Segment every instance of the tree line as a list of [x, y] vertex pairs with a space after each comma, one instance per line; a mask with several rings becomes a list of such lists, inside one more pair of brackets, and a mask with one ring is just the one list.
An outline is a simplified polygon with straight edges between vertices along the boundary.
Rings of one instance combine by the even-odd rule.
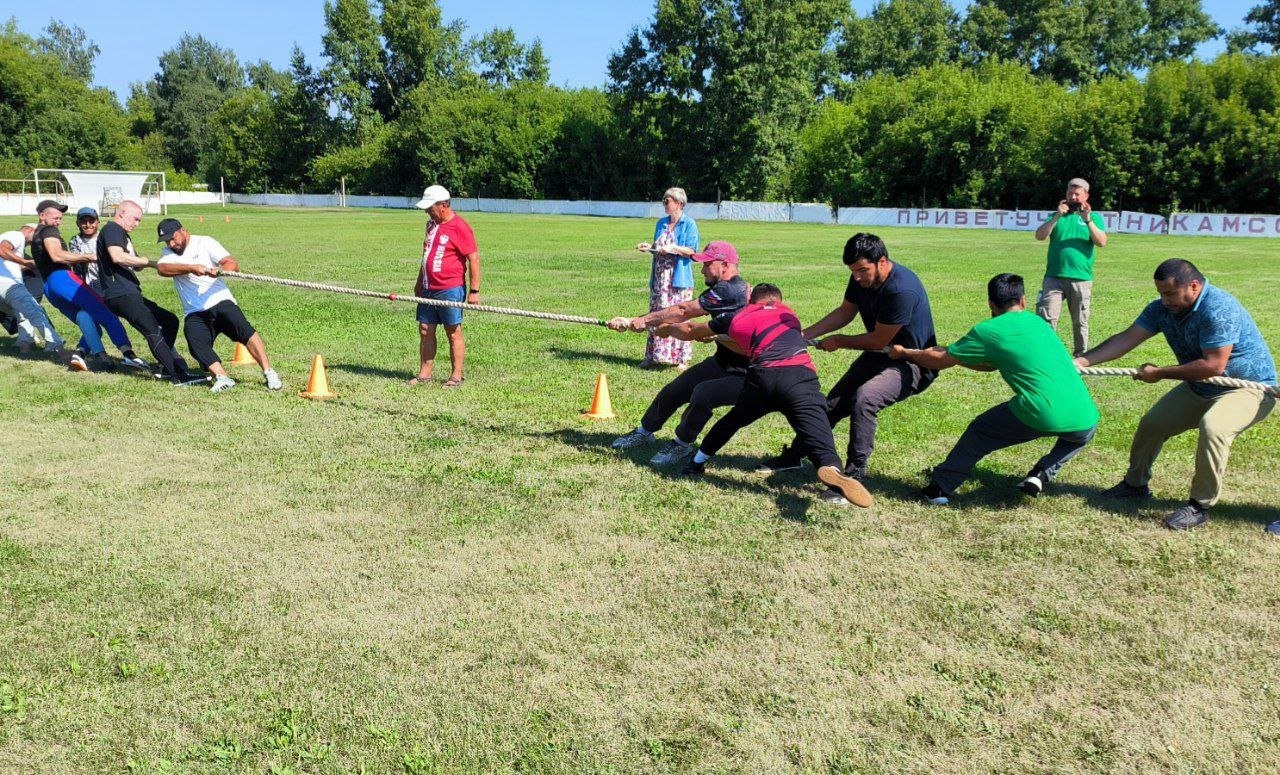
[[[225, 178], [229, 191], [324, 192], [344, 184], [351, 193], [408, 195], [435, 181], [464, 196], [646, 200], [676, 183], [700, 201], [771, 199], [868, 206], [1039, 207], [1067, 176], [1089, 177], [1103, 207], [1150, 211], [1187, 210], [1273, 211], [1280, 195], [1280, 0], [1254, 6], [1238, 29], [1221, 31], [1196, 0], [973, 0], [962, 13], [944, 0], [882, 0], [863, 16], [843, 0], [658, 0], [650, 22], [632, 31], [611, 55], [603, 88], [566, 89], [549, 83], [549, 63], [539, 41], [523, 41], [508, 27], [470, 37], [463, 23], [444, 19], [436, 0], [326, 0], [321, 60], [311, 63], [297, 47], [284, 71], [266, 62], [240, 63], [234, 52], [198, 35], [184, 35], [160, 57], [153, 78], [134, 85], [122, 106], [111, 92], [91, 86], [98, 48], [81, 28], [52, 21], [39, 38], [23, 35], [13, 19], [0, 29], [0, 178], [22, 178], [34, 167], [166, 169], [174, 173], [173, 187]], [[1225, 35], [1228, 51], [1209, 63], [1194, 58], [1197, 45]]]

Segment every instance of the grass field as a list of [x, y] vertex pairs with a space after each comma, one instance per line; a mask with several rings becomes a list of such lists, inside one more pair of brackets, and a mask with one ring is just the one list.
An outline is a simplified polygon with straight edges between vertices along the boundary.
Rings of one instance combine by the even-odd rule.
[[[669, 373], [636, 370], [644, 339], [587, 326], [472, 314], [465, 325], [471, 352], [463, 389], [404, 386], [417, 364], [413, 306], [231, 281], [287, 384], [280, 395], [264, 390], [257, 369], [233, 369], [242, 385], [220, 396], [119, 375], [71, 374], [45, 360], [15, 358], [11, 340], [0, 341], [1, 454], [8, 465], [0, 484], [0, 772], [895, 771], [1274, 771], [1280, 767], [1280, 548], [1260, 528], [1280, 515], [1280, 425], [1274, 417], [1236, 441], [1223, 503], [1203, 531], [1168, 533], [1158, 519], [1186, 497], [1195, 439], [1167, 444], [1153, 485], [1158, 499], [1136, 511], [1106, 505], [1095, 494], [1120, 479], [1137, 418], [1166, 388], [1114, 378], [1090, 381], [1104, 417], [1097, 441], [1069, 466], [1045, 498], [1021, 501], [1012, 489], [1045, 446], [1031, 444], [989, 458], [952, 508], [927, 508], [911, 497], [972, 417], [1009, 394], [997, 375], [950, 370], [927, 392], [884, 412], [869, 485], [878, 501], [869, 511], [821, 506], [811, 470], [765, 479], [751, 469], [790, 437], [778, 415], [749, 428], [693, 483], [647, 467], [652, 449], [617, 455], [607, 442], [633, 426]], [[603, 317], [646, 311], [647, 258], [627, 248], [652, 234], [649, 221], [474, 214], [489, 304]], [[411, 290], [423, 221], [417, 212], [270, 210], [178, 209], [193, 231], [218, 237], [247, 271], [390, 291]], [[1150, 297], [1154, 264], [1174, 254], [1190, 258], [1250, 309], [1273, 347], [1280, 345], [1280, 245], [1273, 241], [1119, 236], [1101, 254], [1092, 315], [1095, 342], [1129, 324]], [[1018, 271], [1038, 287], [1045, 249], [1030, 234], [883, 229], [893, 257], [920, 273], [931, 293], [940, 339], [950, 342], [986, 314], [985, 280], [997, 271]], [[852, 228], [708, 222], [702, 238], [734, 241], [748, 281], [778, 283], [805, 322], [835, 306], [848, 275], [838, 256]], [[317, 404], [298, 398], [314, 353], [324, 354], [338, 400]], [[597, 373], [609, 374], [618, 421], [582, 420]], [[148, 273], [143, 290], [172, 310], [179, 307], [171, 283]], [[848, 354], [815, 354], [825, 385], [844, 371]], [[1156, 338], [1118, 366], [1172, 359]], [[154, 217], [147, 218], [136, 241], [153, 256]]]

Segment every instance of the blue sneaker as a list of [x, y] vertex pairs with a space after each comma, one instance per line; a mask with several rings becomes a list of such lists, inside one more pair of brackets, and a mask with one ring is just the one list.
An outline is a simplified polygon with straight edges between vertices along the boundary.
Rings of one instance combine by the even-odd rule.
[[1280, 539], [1280, 520], [1277, 520], [1270, 523], [1266, 526], [1265, 531], [1268, 535], [1274, 536]]

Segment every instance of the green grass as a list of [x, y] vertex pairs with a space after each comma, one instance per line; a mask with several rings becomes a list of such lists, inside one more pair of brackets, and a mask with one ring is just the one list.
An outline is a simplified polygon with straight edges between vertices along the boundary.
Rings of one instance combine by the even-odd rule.
[[[114, 375], [74, 375], [0, 345], [1, 452], [8, 465], [0, 483], [0, 772], [819, 771], [1273, 771], [1280, 767], [1280, 586], [1280, 544], [1263, 538], [1261, 524], [1280, 517], [1275, 419], [1244, 434], [1235, 445], [1223, 502], [1208, 527], [1190, 536], [1165, 532], [1157, 518], [1186, 497], [1195, 439], [1168, 443], [1153, 482], [1158, 501], [1136, 511], [1106, 509], [1091, 496], [1120, 479], [1136, 419], [1166, 389], [1114, 378], [1090, 381], [1104, 418], [1096, 443], [1069, 465], [1049, 496], [1028, 503], [1009, 494], [1042, 445], [1019, 447], [986, 460], [953, 509], [927, 509], [909, 497], [973, 416], [1009, 394], [996, 375], [949, 371], [927, 392], [884, 412], [870, 485], [878, 502], [866, 512], [820, 506], [811, 472], [763, 480], [750, 469], [790, 436], [778, 415], [740, 433], [702, 482], [682, 482], [645, 465], [651, 449], [620, 455], [608, 449], [671, 374], [636, 370], [644, 340], [591, 327], [473, 314], [467, 319], [468, 383], [462, 390], [403, 386], [417, 364], [412, 306], [233, 281], [233, 289], [287, 382], [282, 395], [266, 392], [255, 369], [233, 369], [242, 386], [219, 397]], [[646, 310], [647, 258], [627, 248], [652, 233], [648, 221], [474, 214], [489, 304], [603, 317]], [[412, 287], [423, 224], [416, 212], [279, 210], [187, 208], [177, 212], [195, 230], [220, 238], [247, 271], [404, 293]], [[1094, 341], [1129, 324], [1153, 293], [1151, 269], [1168, 255], [1188, 256], [1247, 305], [1274, 347], [1280, 342], [1275, 241], [1118, 236], [1100, 256], [1093, 315]], [[941, 339], [951, 341], [986, 314], [985, 279], [1016, 270], [1038, 285], [1045, 249], [1027, 233], [883, 229], [894, 257], [920, 273], [931, 293]], [[836, 305], [847, 277], [838, 253], [851, 228], [707, 222], [702, 236], [736, 242], [747, 280], [777, 282], [806, 322]], [[298, 398], [314, 353], [324, 354], [338, 400], [317, 404]], [[582, 420], [597, 373], [609, 374], [618, 421]], [[146, 276], [145, 292], [173, 310], [179, 307], [170, 282]], [[825, 385], [842, 373], [848, 354], [816, 354]], [[1127, 361], [1171, 361], [1156, 339]], [[154, 254], [149, 217], [137, 243]]]

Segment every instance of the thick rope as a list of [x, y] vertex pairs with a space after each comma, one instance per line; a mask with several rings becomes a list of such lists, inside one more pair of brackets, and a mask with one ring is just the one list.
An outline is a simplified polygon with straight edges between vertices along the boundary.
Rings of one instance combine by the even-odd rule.
[[[1260, 390], [1271, 395], [1280, 395], [1277, 388], [1263, 383], [1221, 376], [1214, 376], [1197, 381], [1207, 384], [1231, 388], [1243, 388]], [[1084, 376], [1133, 377], [1139, 373], [1139, 369], [1127, 368], [1093, 367], [1077, 367], [1080, 374]]]
[[219, 276], [250, 280], [306, 289], [404, 302], [423, 304], [431, 306], [459, 308], [470, 311], [486, 312], [548, 320], [604, 326], [607, 325], [606, 321], [587, 317], [549, 313], [433, 299], [421, 297], [348, 288], [340, 286], [300, 281], [234, 271], [222, 270]]

